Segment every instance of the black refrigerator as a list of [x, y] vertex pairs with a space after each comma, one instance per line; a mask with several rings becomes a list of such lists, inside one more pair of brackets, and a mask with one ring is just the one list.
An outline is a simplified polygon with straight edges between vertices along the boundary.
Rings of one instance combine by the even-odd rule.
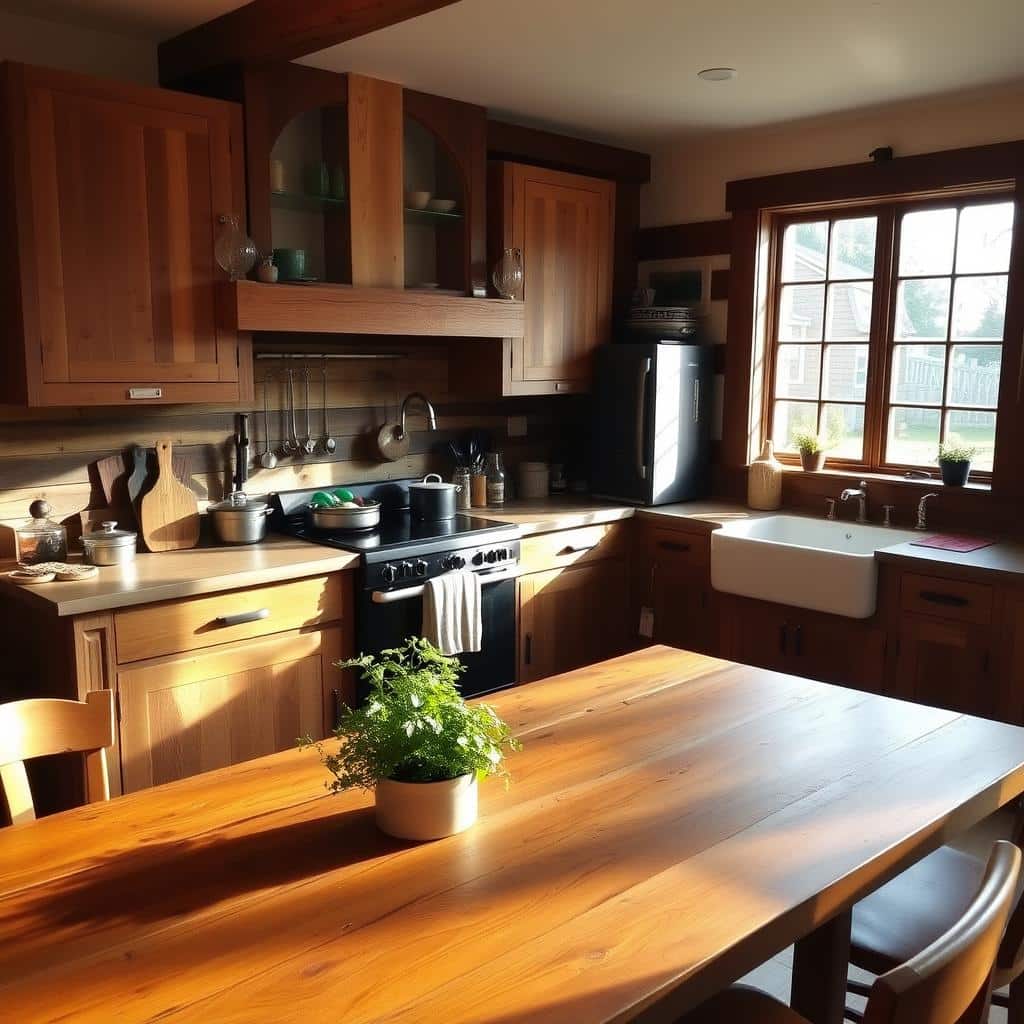
[[654, 505], [698, 499], [709, 492], [711, 396], [713, 346], [661, 342], [608, 344], [596, 352], [591, 461], [591, 490], [595, 495], [642, 505]]

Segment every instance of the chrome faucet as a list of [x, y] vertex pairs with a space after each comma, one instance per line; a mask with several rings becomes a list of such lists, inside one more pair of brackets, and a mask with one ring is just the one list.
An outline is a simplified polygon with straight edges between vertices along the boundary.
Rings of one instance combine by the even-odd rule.
[[437, 431], [437, 423], [436, 412], [431, 402], [422, 393], [414, 392], [406, 396], [402, 402], [400, 416], [400, 426], [397, 437], [401, 439], [407, 435], [407, 411], [410, 404], [417, 401], [424, 406], [428, 416], [429, 430]]
[[929, 500], [938, 497], [937, 493], [933, 492], [929, 492], [922, 496], [917, 507], [917, 515], [916, 530], [923, 531], [928, 529], [927, 522], [927, 504]]
[[839, 498], [840, 502], [844, 502], [856, 498], [858, 501], [858, 507], [857, 522], [862, 523], [867, 523], [867, 482], [862, 480], [859, 485], [859, 488], [847, 488], [842, 491]]

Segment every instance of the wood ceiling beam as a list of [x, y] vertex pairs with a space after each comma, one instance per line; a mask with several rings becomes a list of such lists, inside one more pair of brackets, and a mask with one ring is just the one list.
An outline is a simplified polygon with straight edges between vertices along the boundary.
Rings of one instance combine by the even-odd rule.
[[180, 85], [231, 65], [294, 60], [346, 41], [450, 5], [458, 0], [265, 0], [253, 0], [245, 5], [161, 43], [158, 52], [160, 79], [163, 85]]

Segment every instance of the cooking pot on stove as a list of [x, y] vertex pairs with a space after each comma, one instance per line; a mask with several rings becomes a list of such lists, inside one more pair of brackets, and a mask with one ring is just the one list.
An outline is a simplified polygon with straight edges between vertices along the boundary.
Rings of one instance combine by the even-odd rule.
[[408, 484], [411, 516], [416, 519], [428, 521], [440, 521], [453, 519], [456, 514], [456, 496], [462, 486], [444, 482], [439, 474], [431, 473], [422, 480]]
[[342, 530], [364, 530], [376, 527], [380, 523], [381, 507], [380, 502], [372, 502], [362, 506], [344, 507], [323, 507], [309, 506], [309, 514], [314, 528], [333, 531]]

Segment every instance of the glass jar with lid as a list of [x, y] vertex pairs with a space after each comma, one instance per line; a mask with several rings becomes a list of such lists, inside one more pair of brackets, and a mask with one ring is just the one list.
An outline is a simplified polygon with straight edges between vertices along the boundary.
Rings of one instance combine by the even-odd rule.
[[17, 562], [22, 565], [31, 565], [55, 561], [67, 561], [67, 532], [65, 527], [50, 518], [53, 510], [47, 501], [40, 499], [31, 503], [29, 513], [32, 518], [15, 529], [16, 551]]

